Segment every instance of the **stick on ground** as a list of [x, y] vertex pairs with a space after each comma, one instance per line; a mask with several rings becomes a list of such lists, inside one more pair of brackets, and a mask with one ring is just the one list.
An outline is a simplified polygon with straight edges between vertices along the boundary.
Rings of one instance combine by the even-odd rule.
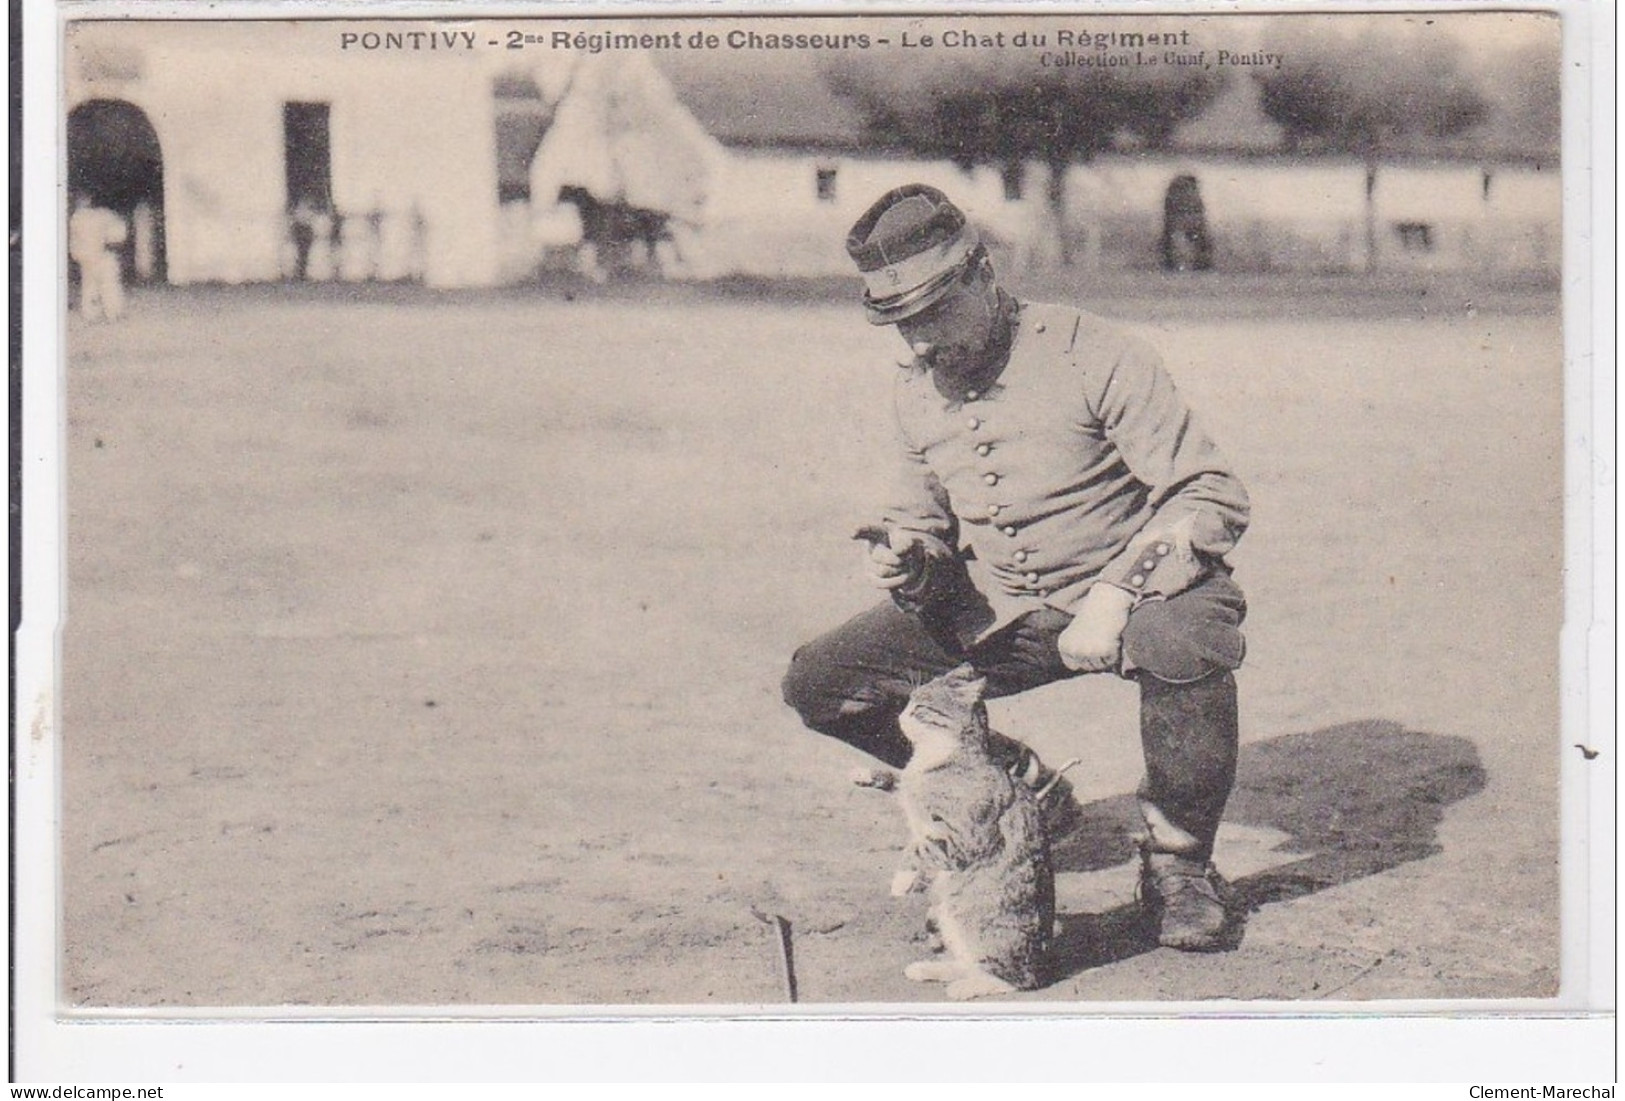
[[773, 927], [776, 934], [780, 972], [787, 1001], [794, 1004], [798, 1001], [798, 996], [794, 965], [791, 922], [786, 918], [777, 914], [768, 914], [753, 906], [752, 913], [759, 920]]

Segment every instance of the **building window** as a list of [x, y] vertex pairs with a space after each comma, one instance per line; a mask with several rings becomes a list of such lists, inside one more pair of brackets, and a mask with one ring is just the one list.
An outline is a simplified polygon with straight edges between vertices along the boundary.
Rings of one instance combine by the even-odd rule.
[[330, 212], [333, 208], [331, 176], [330, 127], [330, 105], [324, 102], [287, 102], [283, 104], [286, 209], [290, 211], [303, 207], [316, 211]]
[[816, 171], [815, 183], [817, 199], [822, 202], [834, 202], [836, 198], [836, 189], [837, 169], [833, 167], [819, 167]]
[[1402, 249], [1406, 252], [1418, 252], [1425, 253], [1434, 251], [1435, 246], [1433, 228], [1430, 223], [1415, 221], [1399, 222], [1393, 227], [1400, 240]]
[[552, 113], [536, 83], [528, 75], [499, 75], [494, 82], [498, 191], [498, 203], [530, 202], [530, 171], [535, 154], [552, 119]]

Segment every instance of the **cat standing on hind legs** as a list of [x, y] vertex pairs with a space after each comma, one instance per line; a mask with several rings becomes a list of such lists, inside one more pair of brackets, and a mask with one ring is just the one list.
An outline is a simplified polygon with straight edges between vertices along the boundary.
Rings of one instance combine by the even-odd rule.
[[1038, 987], [1044, 983], [1055, 918], [1054, 879], [1038, 795], [992, 757], [987, 710], [982, 698], [986, 682], [966, 663], [914, 690], [899, 722], [914, 751], [900, 778], [898, 792], [911, 833], [907, 855], [891, 886], [894, 896], [929, 888], [931, 900], [930, 918], [943, 943], [943, 957], [911, 964], [904, 971], [909, 980], [945, 982], [950, 998], [965, 999]]

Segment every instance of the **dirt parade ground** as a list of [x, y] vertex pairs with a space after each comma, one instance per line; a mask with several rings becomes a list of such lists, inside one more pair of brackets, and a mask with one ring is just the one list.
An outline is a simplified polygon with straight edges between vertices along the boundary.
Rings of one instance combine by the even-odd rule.
[[[63, 1002], [69, 1007], [774, 1005], [786, 1000], [774, 932], [754, 912], [787, 918], [804, 1003], [940, 1003], [943, 989], [907, 982], [903, 966], [926, 953], [923, 898], [887, 894], [906, 831], [893, 795], [852, 783], [858, 753], [803, 730], [778, 690], [795, 646], [874, 602], [851, 531], [870, 519], [887, 451], [893, 332], [868, 327], [854, 302], [722, 294], [342, 293], [259, 289], [148, 292], [119, 324], [67, 323], [67, 610], [61, 653]], [[1263, 291], [1182, 300], [1154, 290], [1094, 304], [1145, 331], [1252, 491], [1254, 523], [1232, 559], [1249, 600], [1240, 773], [1216, 856], [1251, 908], [1238, 949], [1202, 956], [1158, 948], [1136, 919], [1133, 793], [1141, 768], [1133, 686], [1109, 677], [1082, 678], [992, 705], [995, 724], [1072, 770], [1088, 825], [1055, 853], [1061, 915], [1054, 982], [1006, 1003], [1549, 998], [1559, 994], [1559, 755], [1558, 688], [1563, 512], [1561, 337], [1555, 294], [1473, 303], [1464, 294], [1300, 295], [1271, 308]]]

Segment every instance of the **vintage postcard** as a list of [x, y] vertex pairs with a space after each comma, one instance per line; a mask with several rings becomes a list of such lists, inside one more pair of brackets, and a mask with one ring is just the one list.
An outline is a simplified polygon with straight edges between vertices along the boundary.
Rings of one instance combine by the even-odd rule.
[[1290, 11], [1115, 7], [665, 15], [646, 9], [209, 6], [81, 4], [28, 27], [38, 50], [56, 49], [54, 191], [30, 192], [32, 227], [56, 239], [27, 281], [22, 621], [17, 723], [20, 985], [50, 1021], [22, 1029], [166, 1019], [802, 1017], [1101, 1021], [1120, 1016], [1581, 1015], [1612, 1009], [1611, 839], [1593, 832], [1613, 808], [1612, 678], [1587, 640], [1602, 570], [1591, 469], [1592, 344], [1588, 71], [1599, 15], [1591, 5]]

